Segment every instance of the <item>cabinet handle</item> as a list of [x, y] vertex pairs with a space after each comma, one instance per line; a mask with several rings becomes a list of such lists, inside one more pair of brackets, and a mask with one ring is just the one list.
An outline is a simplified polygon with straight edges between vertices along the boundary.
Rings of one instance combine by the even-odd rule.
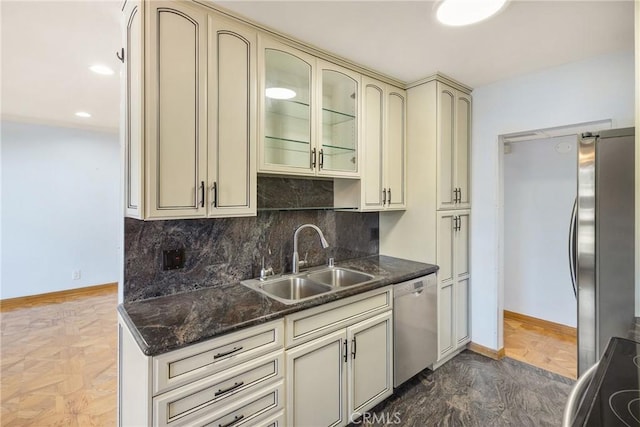
[[213, 199], [212, 203], [213, 207], [217, 207], [217, 182], [213, 182], [212, 187]]
[[205, 185], [204, 181], [201, 181], [200, 190], [201, 190], [201, 194], [200, 207], [204, 207], [205, 203]]
[[387, 195], [386, 190], [386, 188], [383, 188], [383, 206], [387, 205], [386, 204], [386, 197], [387, 199], [386, 193]]
[[124, 47], [123, 49], [122, 47], [120, 52], [116, 52], [116, 56], [123, 64], [125, 61], [125, 54]]
[[461, 194], [461, 189], [462, 188], [458, 187], [458, 197], [457, 202], [460, 203], [462, 202], [461, 197], [462, 199]]
[[239, 346], [241, 347], [234, 347], [232, 350], [214, 355], [214, 360], [220, 358], [237, 352], [243, 349], [243, 346]]
[[347, 340], [345, 338], [344, 343], [344, 353], [343, 351], [344, 357], [344, 362], [347, 362], [348, 356], [347, 344]]
[[311, 169], [315, 169], [316, 165], [316, 150], [314, 147], [311, 152]]
[[241, 416], [235, 416], [234, 420], [228, 423], [223, 425], [219, 423], [219, 427], [229, 427], [235, 424], [244, 418], [244, 415], [239, 415]]
[[388, 191], [388, 205], [391, 205], [391, 188], [389, 188]]
[[320, 149], [319, 154], [319, 169], [321, 169], [323, 168], [324, 158], [323, 149]]
[[214, 395], [214, 397], [221, 396], [219, 395], [225, 394], [244, 385], [244, 382], [242, 381], [238, 383], [237, 382], [233, 385], [228, 388], [223, 390], [221, 389], [218, 390]]
[[453, 216], [453, 231], [457, 231], [458, 229], [458, 216]]
[[356, 358], [357, 346], [356, 348], [357, 342], [356, 344], [356, 339], [355, 336], [352, 340], [352, 356], [354, 360]]

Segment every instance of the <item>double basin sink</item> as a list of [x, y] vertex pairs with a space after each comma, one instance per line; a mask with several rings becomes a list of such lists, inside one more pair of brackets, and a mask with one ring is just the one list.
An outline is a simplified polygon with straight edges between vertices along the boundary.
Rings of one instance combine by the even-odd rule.
[[247, 280], [240, 283], [248, 287], [286, 304], [292, 304], [331, 292], [336, 292], [342, 288], [365, 284], [377, 280], [377, 276], [340, 267], [325, 267], [320, 269], [262, 280], [256, 279]]

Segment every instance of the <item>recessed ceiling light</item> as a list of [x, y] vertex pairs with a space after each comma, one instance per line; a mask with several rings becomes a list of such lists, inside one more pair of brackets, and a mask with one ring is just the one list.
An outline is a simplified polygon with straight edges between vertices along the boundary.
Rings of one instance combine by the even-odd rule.
[[274, 87], [270, 88], [267, 88], [265, 92], [268, 98], [277, 99], [290, 99], [296, 97], [296, 92], [290, 89], [278, 87]]
[[452, 26], [461, 26], [468, 25], [479, 22], [486, 19], [495, 14], [505, 7], [507, 0], [441, 0], [435, 4], [437, 20], [444, 24]]
[[86, 112], [80, 111], [78, 112], [77, 112], [74, 114], [78, 117], [85, 118], [90, 118], [91, 116], [91, 114]]
[[105, 75], [113, 75], [114, 71], [110, 68], [104, 65], [99, 64], [95, 64], [88, 68], [92, 71], [98, 74]]

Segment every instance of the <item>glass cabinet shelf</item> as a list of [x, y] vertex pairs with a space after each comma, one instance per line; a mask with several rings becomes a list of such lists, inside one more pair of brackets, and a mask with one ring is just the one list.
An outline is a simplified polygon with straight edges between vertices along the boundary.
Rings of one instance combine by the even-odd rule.
[[271, 147], [269, 148], [278, 149], [282, 149], [290, 151], [306, 152], [306, 153], [310, 152], [310, 142], [292, 139], [278, 137], [272, 136], [265, 136], [265, 141], [268, 142]]
[[332, 125], [346, 122], [355, 120], [355, 115], [325, 108], [322, 109], [323, 119], [323, 125]]
[[[309, 121], [309, 104], [297, 101], [287, 100], [269, 99], [267, 102], [267, 113], [281, 115]], [[324, 108], [322, 109], [323, 119], [323, 124], [327, 125], [331, 125], [355, 120], [356, 116], [352, 114]]]

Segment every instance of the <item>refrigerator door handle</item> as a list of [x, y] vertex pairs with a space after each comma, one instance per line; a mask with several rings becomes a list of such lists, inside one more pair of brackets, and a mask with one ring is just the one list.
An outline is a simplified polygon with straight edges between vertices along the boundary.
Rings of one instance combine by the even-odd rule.
[[571, 217], [569, 230], [568, 243], [568, 249], [570, 273], [574, 295], [577, 299], [576, 266], [576, 240], [577, 236], [576, 235], [577, 230], [576, 226], [577, 216], [577, 198], [574, 202]]

